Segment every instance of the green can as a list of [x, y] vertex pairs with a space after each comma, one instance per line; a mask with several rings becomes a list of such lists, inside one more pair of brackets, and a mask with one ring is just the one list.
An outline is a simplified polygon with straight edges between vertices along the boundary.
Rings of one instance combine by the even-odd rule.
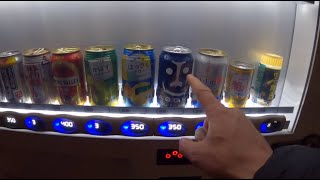
[[117, 60], [116, 52], [114, 47], [109, 45], [98, 45], [96, 46], [91, 46], [84, 51], [86, 51], [85, 56], [85, 65], [88, 91], [89, 93], [89, 100], [92, 105], [98, 105], [115, 106], [117, 103], [119, 95], [118, 86]]

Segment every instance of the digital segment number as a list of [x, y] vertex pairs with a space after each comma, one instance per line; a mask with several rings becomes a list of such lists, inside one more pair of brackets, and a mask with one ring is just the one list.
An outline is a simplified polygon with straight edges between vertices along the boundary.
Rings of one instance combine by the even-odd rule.
[[17, 122], [15, 118], [11, 116], [8, 116], [6, 117], [7, 123], [13, 124], [16, 124]]
[[168, 128], [170, 130], [175, 130], [173, 131], [179, 130], [177, 131], [182, 130], [182, 125], [180, 124], [167, 124], [169, 125]]
[[44, 125], [44, 121], [39, 117], [35, 116], [30, 116], [25, 119], [25, 124], [28, 129], [36, 131], [40, 131], [45, 129]]
[[5, 127], [12, 128], [16, 128], [18, 127], [18, 123], [17, 119], [13, 116], [9, 115], [11, 116], [5, 116], [5, 117], [2, 121], [2, 122]]
[[144, 130], [145, 129], [145, 125], [143, 124], [141, 124], [131, 123], [131, 129], [134, 130]]
[[167, 153], [165, 156], [166, 159], [169, 159], [177, 157], [179, 159], [183, 158], [183, 155], [176, 150], [172, 151], [171, 153]]
[[86, 123], [85, 128], [88, 133], [94, 135], [107, 135], [111, 133], [112, 131], [112, 129], [111, 124], [102, 120], [98, 120], [94, 119], [96, 120], [91, 120]]
[[53, 126], [55, 130], [61, 133], [65, 133], [69, 134], [70, 133], [74, 133], [77, 129], [76, 125], [72, 120], [64, 118], [58, 118], [53, 122]]
[[72, 128], [74, 125], [74, 123], [70, 121], [61, 121], [60, 124], [67, 128]]
[[126, 135], [127, 136], [131, 136], [135, 137], [139, 136], [143, 136], [147, 134], [149, 130], [149, 126], [146, 124], [142, 122], [138, 121], [127, 121], [121, 125], [121, 130], [122, 134]]
[[190, 164], [190, 161], [183, 156], [177, 149], [158, 149], [157, 152], [157, 164], [160, 165], [177, 165], [186, 164]]
[[178, 122], [171, 121], [167, 121], [162, 123], [161, 123], [158, 128], [158, 132], [163, 136], [174, 137], [179, 136], [183, 136], [186, 131], [186, 128], [182, 123]]

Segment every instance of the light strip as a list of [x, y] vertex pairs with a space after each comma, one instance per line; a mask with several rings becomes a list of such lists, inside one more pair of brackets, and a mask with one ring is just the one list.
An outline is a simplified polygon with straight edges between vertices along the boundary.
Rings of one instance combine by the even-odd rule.
[[46, 115], [70, 115], [83, 117], [92, 116], [101, 116], [117, 118], [128, 117], [140, 117], [153, 118], [172, 117], [176, 117], [191, 118], [189, 119], [196, 118], [201, 118], [206, 117], [204, 114], [200, 115], [189, 115], [169, 114], [131, 114], [111, 113], [96, 113], [84, 112], [64, 111], [41, 110], [24, 109], [0, 108], [0, 112], [12, 111], [15, 112], [23, 114], [36, 113], [38, 113]]

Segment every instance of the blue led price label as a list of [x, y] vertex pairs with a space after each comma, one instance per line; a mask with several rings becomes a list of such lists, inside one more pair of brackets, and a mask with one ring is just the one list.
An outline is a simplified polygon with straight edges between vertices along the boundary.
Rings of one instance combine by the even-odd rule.
[[25, 124], [28, 129], [36, 131], [43, 131], [45, 129], [45, 125], [43, 120], [40, 118], [36, 116], [30, 116], [25, 119]]
[[88, 133], [94, 135], [107, 135], [111, 133], [112, 131], [112, 127], [110, 123], [100, 120], [91, 120], [86, 123], [85, 128]]
[[199, 129], [199, 128], [203, 127], [204, 123], [204, 121], [201, 122], [197, 124], [195, 130]]
[[9, 115], [10, 116], [5, 116], [3, 120], [3, 122], [2, 120], [4, 126], [10, 128], [16, 128], [18, 127], [18, 123], [17, 119], [13, 116]]
[[53, 123], [53, 127], [57, 132], [64, 133], [68, 134], [76, 132], [77, 128], [76, 124], [71, 120], [70, 119], [62, 118], [57, 118]]
[[138, 121], [127, 121], [121, 125], [121, 130], [124, 135], [128, 136], [132, 136], [136, 137], [139, 136], [143, 136], [147, 134], [149, 130], [149, 126], [146, 124], [142, 122]]
[[162, 136], [174, 137], [179, 136], [183, 136], [186, 131], [186, 127], [181, 123], [172, 121], [166, 121], [168, 122], [164, 122], [158, 126], [158, 131]]

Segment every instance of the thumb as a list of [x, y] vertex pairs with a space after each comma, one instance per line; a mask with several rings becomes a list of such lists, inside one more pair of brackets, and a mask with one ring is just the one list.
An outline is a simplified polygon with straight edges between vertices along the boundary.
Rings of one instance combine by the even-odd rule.
[[199, 142], [194, 141], [190, 139], [184, 138], [182, 138], [179, 142], [179, 152], [181, 153], [188, 158], [191, 162], [196, 161], [197, 154], [200, 152], [198, 152], [201, 148], [198, 146], [200, 145]]

